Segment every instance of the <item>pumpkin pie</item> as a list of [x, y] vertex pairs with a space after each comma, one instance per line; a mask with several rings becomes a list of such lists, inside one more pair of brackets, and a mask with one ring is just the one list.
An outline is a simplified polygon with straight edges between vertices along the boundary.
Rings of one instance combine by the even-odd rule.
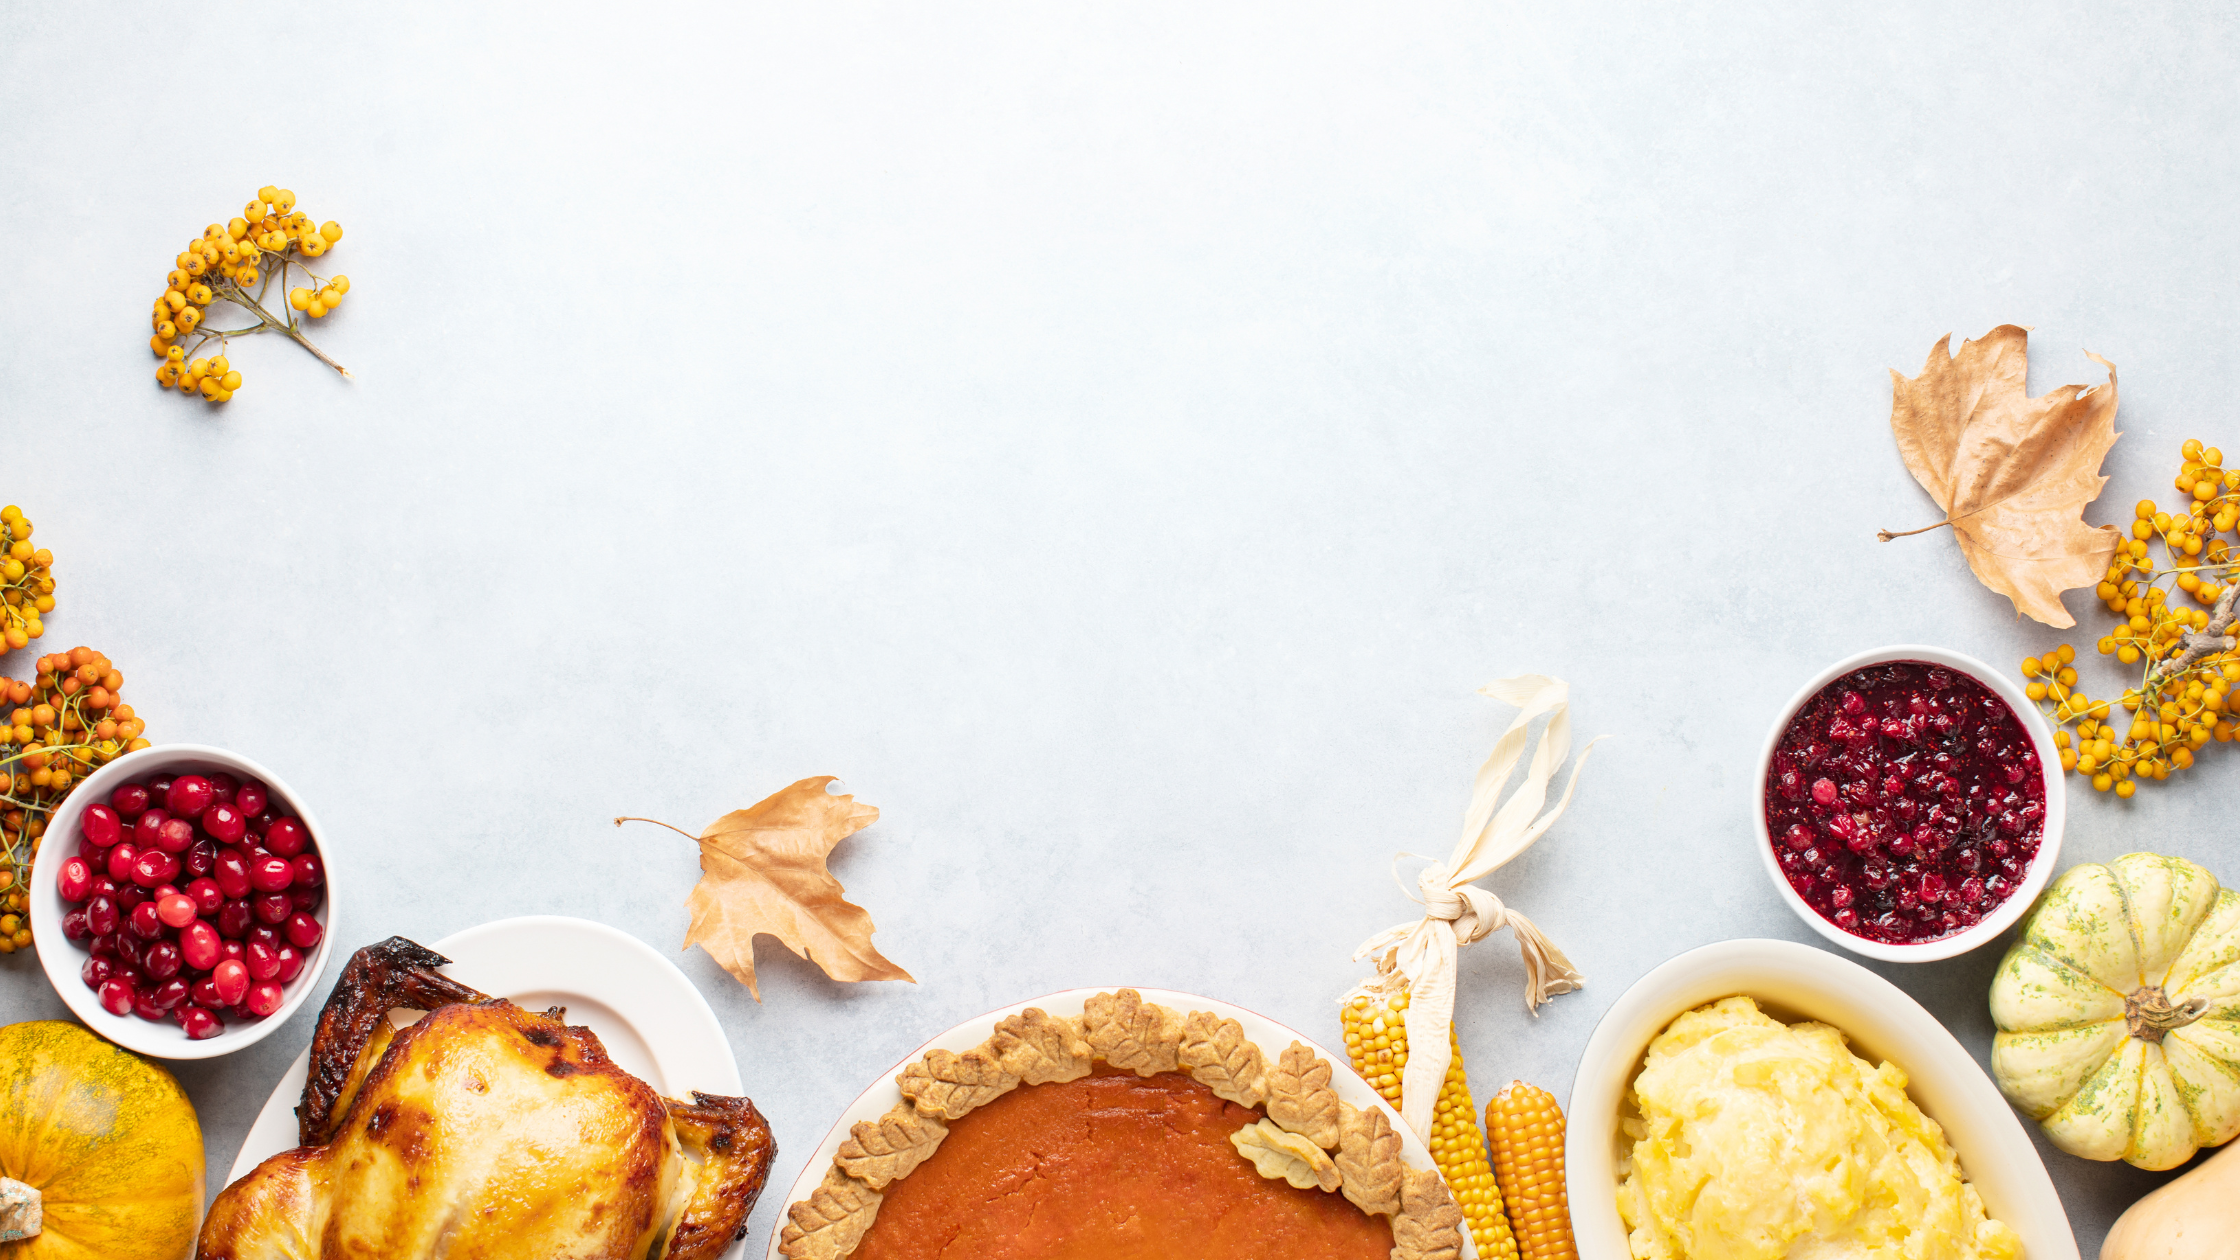
[[1357, 1109], [1336, 1096], [1332, 1065], [1299, 1041], [1273, 1054], [1247, 1037], [1237, 1021], [1204, 1011], [1179, 1012], [1124, 989], [1092, 996], [1078, 1018], [1031, 1008], [997, 1021], [988, 1040], [967, 1051], [930, 1050], [896, 1078], [903, 1100], [881, 1117], [854, 1125], [813, 1192], [789, 1208], [778, 1251], [791, 1260], [1163, 1260], [1457, 1260], [1462, 1250], [1461, 1214], [1436, 1171], [1410, 1169], [1401, 1160], [1402, 1139], [1381, 1108]]

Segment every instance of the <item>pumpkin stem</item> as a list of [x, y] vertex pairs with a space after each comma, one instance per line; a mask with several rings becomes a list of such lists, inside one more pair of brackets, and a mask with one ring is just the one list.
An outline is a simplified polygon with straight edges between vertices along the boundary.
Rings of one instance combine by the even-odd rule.
[[2198, 996], [2174, 1007], [2159, 986], [2144, 986], [2126, 998], [2126, 1018], [2131, 1036], [2143, 1041], [2159, 1044], [2167, 1032], [2194, 1022], [2206, 1014], [2210, 1003], [2204, 998]]
[[43, 1226], [42, 1198], [38, 1189], [23, 1182], [0, 1176], [0, 1244], [36, 1237], [41, 1233]]

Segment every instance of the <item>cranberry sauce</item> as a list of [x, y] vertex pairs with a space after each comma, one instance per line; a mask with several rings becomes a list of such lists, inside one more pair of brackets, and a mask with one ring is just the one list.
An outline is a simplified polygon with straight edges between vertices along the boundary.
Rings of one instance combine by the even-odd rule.
[[1973, 926], [2016, 892], [2038, 850], [2045, 822], [2045, 785], [2040, 758], [2019, 719], [2004, 700], [1966, 673], [1913, 660], [1878, 663], [1838, 678], [1802, 705], [1777, 743], [1764, 791], [1765, 816], [1779, 864], [1790, 884], [1816, 912], [1852, 935], [1900, 945], [1937, 939]]

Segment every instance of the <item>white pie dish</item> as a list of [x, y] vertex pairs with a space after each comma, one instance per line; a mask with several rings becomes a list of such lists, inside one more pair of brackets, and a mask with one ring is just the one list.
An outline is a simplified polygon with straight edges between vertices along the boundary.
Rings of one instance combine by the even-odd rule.
[[1621, 1106], [1651, 1040], [1681, 1013], [1726, 996], [1748, 994], [1779, 1019], [1823, 1021], [1847, 1033], [1854, 1051], [1870, 1061], [1893, 1061], [1907, 1073], [1912, 1101], [1942, 1127], [1990, 1215], [2018, 1231], [2028, 1260], [2080, 1260], [2060, 1199], [2024, 1127], [1989, 1078], [1947, 1030], [1905, 992], [1848, 959], [1811, 946], [1779, 940], [1741, 939], [1699, 947], [1663, 963], [1634, 983], [1605, 1014], [1589, 1040], [1571, 1091], [1566, 1145], [1567, 1189], [1579, 1255], [1617, 1259], [1631, 1254], [1616, 1202]]
[[[999, 1020], [1033, 1006], [1060, 1018], [1080, 1016], [1089, 997], [1113, 991], [1115, 987], [1069, 990], [1023, 1001], [967, 1020], [928, 1041], [885, 1071], [842, 1112], [779, 1202], [779, 1213], [766, 1247], [766, 1260], [779, 1260], [778, 1249], [789, 1206], [806, 1198], [822, 1179], [854, 1123], [876, 1120], [903, 1099], [894, 1077], [933, 1048], [961, 1053], [985, 1042]], [[1213, 999], [1163, 989], [1137, 988], [1144, 1001], [1166, 1005], [1182, 1012], [1198, 1010], [1237, 1020], [1245, 1036], [1272, 1057], [1296, 1039], [1333, 1064], [1332, 1087], [1342, 1101], [1357, 1108], [1380, 1108], [1403, 1139], [1403, 1161], [1413, 1169], [1435, 1168], [1428, 1149], [1404, 1123], [1399, 1113], [1350, 1067], [1347, 1058], [1291, 1028], [1255, 1012]], [[1467, 1260], [1476, 1260], [1474, 1245], [1465, 1230], [1461, 1254]]]
[[[1753, 829], [1761, 864], [1785, 904], [1818, 934], [1847, 950], [1883, 961], [1920, 962], [1948, 959], [1989, 943], [2018, 921], [2043, 891], [2057, 866], [2065, 825], [2065, 777], [2049, 724], [2020, 686], [1985, 663], [1967, 655], [1927, 645], [1900, 644], [1859, 652], [1835, 662], [1803, 684], [1777, 714], [1764, 740], [1752, 784]], [[1766, 818], [1765, 793], [1776, 749], [1798, 711], [1824, 688], [1849, 672], [1880, 663], [1920, 661], [1964, 673], [1997, 695], [2010, 707], [2038, 753], [2045, 790], [2045, 814], [2039, 848], [2019, 887], [1983, 920], [1950, 936], [1909, 944], [1884, 943], [1851, 934], [1821, 915], [1799, 895], [1781, 869]]]
[[[261, 1041], [288, 1020], [318, 986], [334, 947], [339, 897], [332, 839], [293, 790], [259, 763], [218, 747], [190, 744], [161, 744], [121, 756], [89, 774], [53, 814], [32, 873], [28, 895], [39, 958], [51, 983], [73, 1014], [91, 1030], [122, 1047], [153, 1057], [175, 1060], [201, 1060], [229, 1054]], [[301, 820], [325, 866], [325, 898], [315, 916], [325, 931], [295, 979], [283, 986], [283, 1003], [271, 1016], [249, 1023], [228, 1022], [221, 1035], [192, 1041], [178, 1025], [110, 1014], [79, 974], [89, 955], [86, 944], [67, 940], [61, 922], [68, 907], [56, 889], [56, 876], [64, 861], [77, 852], [79, 820], [88, 804], [105, 803], [116, 788], [160, 774], [221, 772], [265, 783], [271, 799]]]
[[[604, 924], [561, 916], [529, 916], [485, 923], [428, 945], [453, 961], [441, 970], [459, 982], [531, 1009], [567, 1006], [567, 1022], [592, 1028], [616, 1064], [667, 1097], [689, 1097], [689, 1090], [736, 1096], [745, 1093], [731, 1046], [706, 1001], [670, 960], [638, 939]], [[228, 1184], [247, 1174], [262, 1160], [298, 1146], [295, 1107], [301, 1097], [310, 1059], [308, 1048], [283, 1075], [242, 1144], [228, 1176]], [[418, 1019], [419, 1012], [395, 1011], [391, 1022], [401, 1027]], [[746, 1254], [743, 1241], [724, 1253], [733, 1260]]]

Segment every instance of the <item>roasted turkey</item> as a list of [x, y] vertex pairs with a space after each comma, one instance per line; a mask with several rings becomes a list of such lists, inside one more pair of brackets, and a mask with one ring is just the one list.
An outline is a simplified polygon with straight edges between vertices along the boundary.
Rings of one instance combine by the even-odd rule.
[[[197, 1260], [716, 1260], [739, 1235], [768, 1174], [775, 1149], [769, 1127], [748, 1099], [695, 1094], [691, 1103], [668, 1100], [612, 1063], [590, 1029], [565, 1026], [563, 1009], [537, 1013], [476, 992], [435, 971], [449, 960], [399, 936], [354, 954], [320, 1016], [298, 1118], [301, 1146], [266, 1160], [218, 1195], [199, 1237]], [[387, 1016], [394, 1007], [428, 1012], [417, 1023], [396, 1030]]]

